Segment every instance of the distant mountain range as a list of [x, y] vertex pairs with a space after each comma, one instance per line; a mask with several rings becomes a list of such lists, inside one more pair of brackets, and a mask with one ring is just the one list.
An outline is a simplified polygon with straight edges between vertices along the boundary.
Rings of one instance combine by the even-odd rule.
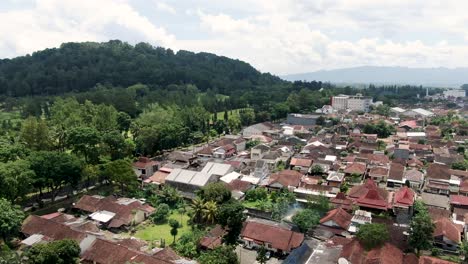
[[283, 79], [291, 81], [300, 80], [313, 81], [313, 80], [325, 82], [348, 84], [408, 84], [439, 87], [459, 87], [463, 84], [468, 83], [468, 68], [418, 68], [396, 67], [385, 67], [364, 66], [358, 67], [329, 70], [323, 70], [314, 72], [288, 75], [282, 77]]

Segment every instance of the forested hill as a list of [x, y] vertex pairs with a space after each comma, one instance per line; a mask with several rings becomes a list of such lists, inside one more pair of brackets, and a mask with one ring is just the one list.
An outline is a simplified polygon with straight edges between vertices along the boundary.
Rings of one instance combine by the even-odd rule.
[[57, 48], [48, 49], [25, 56], [9, 59], [0, 60], [0, 95], [15, 96], [48, 95], [55, 95], [70, 92], [81, 92], [89, 90], [99, 83], [125, 87], [139, 82], [151, 86], [166, 86], [170, 84], [194, 84], [202, 91], [209, 89], [216, 90], [220, 93], [228, 94], [236, 90], [249, 90], [258, 85], [276, 84], [283, 82], [280, 78], [267, 74], [262, 74], [247, 63], [208, 53], [195, 53], [181, 50], [175, 53], [171, 50], [140, 43], [135, 46], [116, 40], [103, 43], [88, 42], [82, 43], [66, 43]]

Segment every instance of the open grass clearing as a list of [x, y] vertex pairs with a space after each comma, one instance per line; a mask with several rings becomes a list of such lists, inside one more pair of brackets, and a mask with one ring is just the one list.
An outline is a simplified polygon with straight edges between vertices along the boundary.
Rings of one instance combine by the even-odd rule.
[[[155, 224], [150, 221], [152, 220], [147, 220], [145, 223], [137, 227], [137, 230], [134, 236], [143, 240], [152, 242], [157, 241], [165, 240], [166, 245], [173, 243], [173, 237], [170, 233], [171, 228], [167, 222], [163, 224]], [[183, 234], [191, 232], [191, 228], [188, 223], [190, 217], [186, 214], [180, 214], [177, 210], [173, 210], [168, 218], [168, 219], [174, 219], [178, 221], [183, 225], [178, 230], [178, 234], [176, 240]]]

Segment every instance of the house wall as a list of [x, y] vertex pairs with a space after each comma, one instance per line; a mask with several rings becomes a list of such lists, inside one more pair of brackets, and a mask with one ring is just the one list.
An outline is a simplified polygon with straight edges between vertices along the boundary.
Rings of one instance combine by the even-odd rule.
[[453, 241], [449, 239], [444, 236], [434, 237], [434, 245], [445, 250], [452, 251], [457, 251], [459, 248], [458, 243]]
[[250, 137], [254, 135], [261, 135], [262, 133], [262, 131], [254, 127], [248, 127], [243, 130], [243, 137], [245, 138]]
[[340, 187], [341, 186], [341, 182], [332, 181], [328, 181], [328, 186], [336, 187]]
[[235, 143], [236, 150], [239, 151], [237, 152], [244, 151], [246, 148], [246, 141], [242, 141], [241, 143]]
[[134, 215], [132, 221], [134, 225], [135, 223], [135, 225], [140, 223], [144, 221], [146, 218], [145, 212], [141, 210], [137, 210]]
[[338, 228], [342, 228], [335, 222], [336, 221], [331, 220], [327, 221], [323, 223], [322, 224], [322, 225], [330, 227]]
[[[262, 246], [261, 244], [257, 244], [256, 242], [243, 239], [244, 238], [241, 238], [242, 242], [247, 248], [252, 249], [258, 249]], [[267, 243], [265, 243], [264, 246], [267, 250], [274, 252], [278, 252], [278, 250], [274, 248], [271, 247], [271, 244]]]
[[261, 149], [257, 149], [253, 148], [251, 150], [251, 158], [252, 160], [256, 160], [261, 159], [263, 155], [261, 154], [263, 154]]

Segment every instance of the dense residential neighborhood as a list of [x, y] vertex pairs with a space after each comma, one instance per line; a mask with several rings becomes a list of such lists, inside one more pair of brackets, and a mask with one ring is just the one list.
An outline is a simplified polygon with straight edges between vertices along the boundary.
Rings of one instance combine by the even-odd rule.
[[[329, 100], [333, 103], [312, 114], [289, 113], [285, 119], [274, 122], [263, 122], [244, 127], [239, 133], [226, 133], [202, 143], [169, 151], [153, 157], [139, 155], [127, 169], [118, 169], [115, 187], [105, 178], [72, 195], [59, 196], [42, 211], [37, 203], [24, 210], [31, 212], [21, 223], [18, 248], [23, 260], [32, 261], [35, 249], [56, 243], [71, 243], [81, 263], [256, 263], [371, 263], [394, 264], [419, 263], [455, 263], [464, 260], [468, 253], [468, 213], [467, 128], [464, 98], [455, 100], [462, 107], [447, 110], [445, 98], [441, 103], [428, 100], [417, 108], [401, 105], [392, 108], [362, 95], [339, 95]], [[136, 184], [133, 191], [129, 191], [131, 181]], [[114, 170], [124, 165], [114, 164]]]

